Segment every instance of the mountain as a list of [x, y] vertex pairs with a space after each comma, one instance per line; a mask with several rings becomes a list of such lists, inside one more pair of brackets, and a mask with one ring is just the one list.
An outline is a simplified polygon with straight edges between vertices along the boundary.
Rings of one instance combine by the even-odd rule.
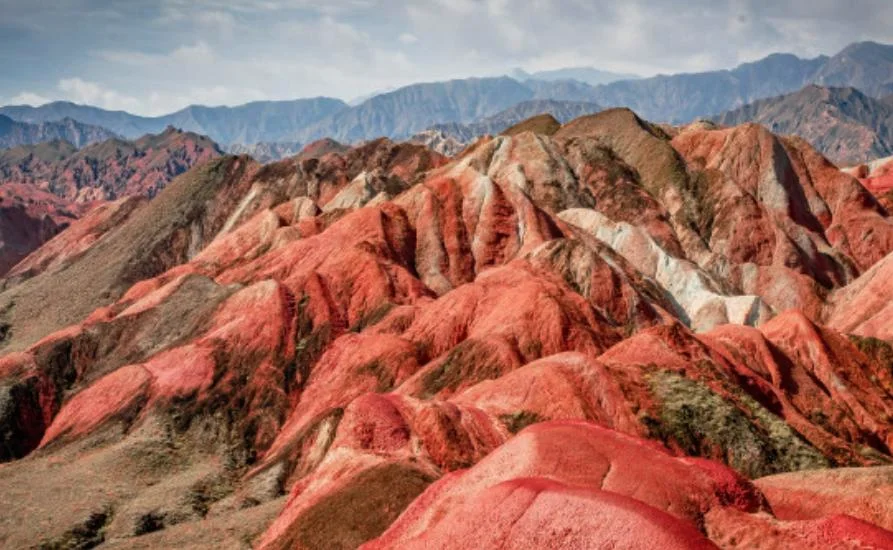
[[193, 106], [157, 119], [163, 127], [170, 126], [208, 136], [216, 142], [224, 144], [250, 144], [260, 142], [279, 142], [297, 139], [303, 129], [308, 127], [330, 115], [345, 109], [347, 105], [340, 100], [322, 97], [290, 101], [267, 101], [255, 102], [235, 107], [215, 107]]
[[860, 42], [849, 46], [833, 57], [829, 59], [810, 81], [823, 86], [844, 87], [853, 87], [872, 97], [879, 97], [893, 93], [893, 45], [886, 45], [873, 42]]
[[260, 142], [249, 145], [235, 144], [228, 147], [227, 151], [231, 154], [239, 155], [246, 154], [258, 161], [264, 163], [275, 161], [298, 154], [302, 149], [302, 144], [295, 142]]
[[606, 76], [592, 68], [530, 74], [514, 71], [514, 77], [474, 78], [411, 85], [374, 96], [352, 106], [332, 98], [256, 102], [236, 107], [192, 106], [172, 114], [151, 118], [60, 102], [38, 107], [1, 107], [0, 113], [21, 122], [44, 122], [71, 118], [83, 123], [100, 126], [128, 138], [161, 131], [169, 125], [208, 136], [224, 145], [287, 142], [309, 143], [327, 137], [350, 143], [382, 137], [405, 139], [438, 123], [466, 124], [497, 113], [520, 102], [539, 99], [595, 103], [608, 107], [630, 107], [651, 120], [684, 124], [698, 118], [718, 115], [758, 100], [794, 92], [811, 83], [854, 87], [874, 97], [893, 94], [893, 46], [866, 42], [851, 45], [833, 57], [802, 59], [790, 54], [775, 54], [733, 69], [622, 80], [594, 86], [590, 84]]
[[15, 121], [8, 117], [0, 115], [0, 148], [9, 148], [21, 145], [29, 145], [56, 140], [63, 140], [79, 147], [116, 137], [115, 134], [103, 128], [80, 123], [70, 118], [65, 118], [57, 122], [24, 123]]
[[610, 109], [560, 125], [546, 116], [523, 122], [506, 135], [482, 138], [452, 161], [420, 146], [380, 139], [349, 149], [324, 140], [297, 157], [264, 166], [244, 156], [224, 156], [197, 166], [111, 223], [111, 210], [78, 220], [23, 262], [0, 290], [0, 539], [5, 547], [256, 548], [265, 550], [363, 548], [887, 548], [893, 545], [893, 507], [890, 490], [893, 402], [893, 220], [856, 179], [840, 171], [801, 138], [779, 136], [755, 124], [719, 129], [697, 124], [671, 133], [625, 109]]
[[760, 61], [743, 64], [734, 69], [708, 72], [654, 77], [631, 81], [624, 81], [597, 87], [592, 100], [607, 107], [626, 106], [653, 120], [676, 123], [688, 122], [697, 118], [720, 113], [746, 104], [761, 98], [776, 96], [802, 88], [829, 59], [825, 57], [804, 60], [790, 54], [774, 54]]
[[325, 137], [348, 143], [382, 136], [407, 137], [438, 122], [470, 122], [482, 117], [491, 115], [518, 103], [534, 98], [535, 93], [530, 88], [510, 77], [495, 78], [478, 78], [412, 85], [374, 97], [357, 106], [336, 113], [309, 128], [299, 137], [298, 141], [308, 142]]
[[889, 212], [893, 212], [893, 156], [876, 159], [871, 162], [858, 165], [844, 170], [857, 178], [876, 197], [881, 205]]
[[23, 146], [0, 151], [0, 182], [30, 183], [67, 200], [77, 202], [108, 200], [130, 195], [155, 196], [170, 180], [196, 165], [223, 154], [215, 143], [206, 137], [169, 128], [157, 136], [150, 134], [133, 141], [116, 138], [91, 145], [78, 150], [66, 142], [56, 141], [30, 146]]
[[726, 125], [735, 125], [751, 122], [762, 124], [777, 133], [797, 135], [807, 140], [817, 149], [834, 161], [845, 166], [893, 155], [893, 109], [882, 101], [872, 98], [853, 88], [830, 88], [810, 85], [795, 93], [758, 101], [714, 118], [716, 122]]
[[250, 103], [236, 107], [215, 107], [191, 106], [171, 114], [158, 117], [141, 117], [121, 111], [106, 111], [98, 108], [74, 104], [69, 102], [54, 102], [40, 107], [12, 106], [0, 108], [0, 113], [16, 120], [30, 123], [55, 121], [69, 118], [108, 129], [128, 139], [134, 139], [148, 133], [159, 133], [169, 126], [211, 137], [214, 141], [224, 144], [291, 140], [301, 130], [336, 111], [346, 108], [346, 104], [339, 100], [328, 98], [314, 98], [289, 101], [266, 101]]
[[131, 138], [163, 130], [165, 126], [151, 118], [138, 116], [122, 111], [109, 111], [95, 107], [62, 101], [57, 101], [37, 107], [27, 106], [8, 106], [0, 107], [0, 114], [18, 121], [32, 123], [55, 122], [68, 118], [82, 123], [101, 127], [122, 136]]
[[548, 100], [533, 100], [522, 102], [496, 114], [468, 124], [451, 123], [434, 125], [412, 137], [410, 141], [431, 147], [443, 154], [451, 155], [457, 153], [473, 140], [482, 136], [499, 134], [511, 126], [537, 115], [548, 114], [563, 123], [584, 115], [596, 113], [602, 109], [599, 105], [587, 102]]
[[4, 275], [21, 260], [64, 229], [77, 218], [76, 207], [72, 208], [64, 199], [30, 185], [3, 183], [0, 187], [0, 276]]
[[556, 81], [573, 80], [595, 86], [623, 80], [634, 80], [642, 77], [633, 74], [615, 73], [601, 70], [589, 67], [573, 67], [542, 71], [531, 73], [518, 69], [512, 71], [507, 75], [520, 81], [530, 80], [547, 81]]
[[666, 75], [632, 81], [618, 82], [598, 87], [590, 99], [605, 106], [625, 106], [633, 109], [650, 119], [673, 123], [688, 122], [700, 117], [715, 115], [743, 106], [759, 99], [782, 95], [799, 90], [811, 82], [826, 86], [855, 87], [870, 96], [879, 97], [893, 93], [893, 45], [884, 45], [871, 42], [864, 42], [851, 45], [832, 57], [821, 56], [808, 61], [789, 54], [774, 54], [756, 62], [743, 64], [735, 69], [688, 74]]

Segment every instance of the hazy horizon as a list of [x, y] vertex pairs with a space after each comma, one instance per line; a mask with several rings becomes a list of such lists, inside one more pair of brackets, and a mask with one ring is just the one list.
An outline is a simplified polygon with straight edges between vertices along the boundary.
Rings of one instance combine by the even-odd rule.
[[38, 104], [62, 100], [150, 116], [172, 112], [191, 104], [236, 105], [259, 100], [282, 100], [321, 96], [336, 97], [346, 101], [413, 83], [505, 74], [517, 67], [530, 72], [580, 66], [644, 76], [731, 68], [778, 51], [807, 58], [833, 54], [854, 41], [893, 42], [893, 3], [871, 0], [857, 2], [862, 10], [830, 0], [769, 2], [764, 0], [698, 1], [639, 0], [626, 3], [540, 0], [512, 6], [507, 0], [410, 0], [406, 2], [363, 0], [334, 0], [324, 4], [302, 0], [246, 0], [238, 3], [219, 0], [139, 0], [128, 2], [101, 0], [62, 0], [53, 3], [0, 0], [0, 71], [0, 104]]

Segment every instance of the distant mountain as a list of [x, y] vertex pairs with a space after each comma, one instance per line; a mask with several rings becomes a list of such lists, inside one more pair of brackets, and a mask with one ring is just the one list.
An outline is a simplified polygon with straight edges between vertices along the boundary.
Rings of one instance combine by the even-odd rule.
[[299, 141], [309, 142], [326, 136], [342, 142], [351, 142], [383, 136], [403, 138], [411, 135], [434, 124], [445, 122], [470, 122], [496, 113], [520, 102], [533, 99], [535, 91], [510, 77], [494, 78], [474, 78], [444, 82], [417, 84], [374, 97], [359, 105], [334, 114], [308, 129]]
[[744, 64], [732, 70], [725, 70], [667, 76], [658, 76], [639, 80], [618, 82], [596, 88], [593, 100], [607, 107], [614, 106], [628, 107], [647, 119], [666, 122], [688, 122], [696, 118], [724, 112], [762, 98], [775, 96], [802, 88], [829, 58], [821, 57], [810, 60], [804, 60], [790, 54], [775, 54], [757, 62]]
[[885, 45], [872, 42], [860, 42], [849, 46], [827, 61], [810, 81], [825, 86], [850, 87], [857, 88], [869, 96], [880, 97], [893, 93], [893, 45]]
[[532, 100], [522, 102], [496, 114], [469, 124], [449, 123], [435, 125], [413, 136], [412, 142], [425, 145], [443, 154], [453, 155], [477, 138], [484, 135], [495, 135], [518, 123], [538, 115], [547, 114], [563, 123], [582, 116], [595, 113], [603, 110], [598, 104], [586, 102], [547, 100]]
[[121, 136], [131, 138], [154, 132], [162, 131], [166, 126], [152, 118], [135, 115], [122, 111], [109, 111], [95, 107], [63, 101], [57, 101], [37, 107], [25, 106], [10, 106], [0, 107], [0, 114], [21, 122], [37, 123], [58, 121], [69, 118], [85, 124], [103, 127]]
[[743, 106], [756, 100], [785, 94], [796, 91], [811, 83], [858, 88], [870, 96], [879, 97], [893, 93], [893, 45], [884, 45], [871, 42], [851, 44], [833, 57], [822, 56], [808, 60], [788, 54], [773, 54], [759, 61], [743, 64], [736, 69], [654, 77], [640, 80], [619, 82], [596, 87], [592, 100], [606, 106], [624, 106], [651, 120], [669, 122], [688, 122], [699, 117], [714, 115]]
[[293, 140], [296, 134], [323, 118], [348, 106], [342, 101], [329, 98], [314, 98], [289, 101], [271, 101], [255, 102], [235, 107], [215, 107], [191, 106], [171, 114], [158, 117], [143, 117], [120, 111], [111, 111], [65, 102], [55, 102], [40, 107], [14, 106], [0, 108], [0, 113], [18, 121], [31, 122], [45, 122], [70, 118], [85, 123], [101, 126], [128, 139], [133, 139], [148, 133], [159, 133], [169, 126], [205, 135], [222, 144]]
[[29, 185], [4, 183], [0, 185], [0, 277], [27, 255], [68, 226], [76, 217], [75, 210], [63, 199]]
[[114, 133], [104, 128], [78, 122], [70, 118], [65, 118], [57, 122], [47, 122], [29, 123], [16, 121], [6, 116], [0, 115], [0, 148], [8, 148], [23, 145], [30, 145], [55, 140], [64, 140], [79, 148], [83, 146], [116, 137]]
[[296, 155], [302, 150], [302, 144], [298, 142], [261, 142], [249, 145], [239, 144], [234, 144], [226, 148], [228, 153], [237, 155], [246, 154], [263, 163], [280, 160], [284, 158]]
[[96, 200], [107, 200], [130, 195], [144, 195], [151, 198], [175, 177], [196, 165], [223, 154], [219, 147], [207, 137], [170, 128], [160, 134], [145, 136], [134, 141], [115, 138], [77, 150], [74, 146], [61, 140], [29, 146], [23, 146], [0, 151], [0, 184], [9, 182], [31, 184], [72, 202], [88, 202]]
[[310, 99], [302, 99], [291, 101], [269, 101], [255, 102], [235, 107], [215, 107], [193, 106], [158, 119], [164, 127], [169, 126], [209, 136], [218, 143], [224, 144], [292, 141], [296, 140], [303, 130], [328, 116], [346, 109], [348, 105], [337, 99], [319, 97]]
[[775, 133], [797, 135], [805, 139], [831, 160], [841, 165], [849, 165], [887, 156], [893, 154], [893, 106], [882, 100], [874, 99], [853, 88], [830, 88], [810, 85], [795, 93], [758, 101], [715, 118], [716, 122], [726, 125], [736, 125], [748, 122], [755, 122], [765, 126]]
[[624, 80], [633, 80], [641, 78], [641, 76], [632, 74], [615, 73], [601, 70], [589, 67], [576, 67], [572, 68], [567, 68], [529, 73], [521, 69], [515, 69], [507, 75], [521, 81], [530, 80], [551, 81], [574, 80], [594, 86]]
[[192, 106], [172, 114], [151, 118], [60, 102], [38, 107], [2, 107], [0, 113], [23, 122], [43, 122], [71, 118], [83, 123], [101, 126], [128, 138], [161, 131], [169, 125], [207, 135], [222, 145], [286, 142], [308, 143], [328, 136], [348, 144], [383, 136], [404, 139], [441, 122], [466, 124], [497, 113], [520, 102], [541, 99], [595, 103], [606, 107], [627, 106], [646, 118], [659, 122], [682, 123], [732, 110], [760, 99], [791, 93], [811, 83], [856, 87], [875, 97], [893, 94], [893, 46], [865, 42], [851, 45], [833, 57], [802, 58], [789, 54], [775, 54], [733, 69], [617, 81], [596, 86], [589, 84], [605, 76], [595, 69], [571, 69], [530, 74], [514, 71], [513, 77], [473, 78], [411, 85], [372, 97], [352, 106], [337, 99], [326, 98], [257, 102], [235, 107]]

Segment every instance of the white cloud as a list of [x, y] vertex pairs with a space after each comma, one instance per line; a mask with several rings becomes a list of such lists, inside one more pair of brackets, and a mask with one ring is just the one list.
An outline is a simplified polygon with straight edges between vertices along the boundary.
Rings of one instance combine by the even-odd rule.
[[399, 41], [403, 44], [409, 45], [414, 44], [418, 42], [418, 38], [414, 34], [408, 33], [403, 33], [398, 37]]
[[34, 107], [50, 103], [52, 100], [39, 94], [25, 91], [4, 101], [4, 104], [9, 105], [29, 105]]
[[108, 89], [97, 83], [87, 81], [77, 77], [59, 80], [58, 89], [63, 93], [63, 99], [78, 103], [96, 106], [111, 110], [117, 110], [136, 111], [141, 110], [142, 104], [137, 98], [120, 93], [114, 90]]

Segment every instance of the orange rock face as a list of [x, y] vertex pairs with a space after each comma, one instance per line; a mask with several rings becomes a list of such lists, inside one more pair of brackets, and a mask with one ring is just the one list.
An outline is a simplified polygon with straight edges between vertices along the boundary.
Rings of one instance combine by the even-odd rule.
[[702, 124], [668, 132], [625, 110], [610, 110], [540, 134], [525, 131], [481, 140], [452, 160], [415, 145], [378, 140], [351, 148], [321, 141], [294, 158], [263, 167], [244, 157], [223, 157], [181, 176], [150, 202], [128, 199], [102, 204], [25, 259], [4, 279], [0, 299], [0, 494], [0, 543], [12, 547], [112, 544], [125, 547], [394, 548], [733, 548], [893, 547], [888, 498], [893, 450], [893, 311], [890, 307], [893, 219], [858, 180], [839, 171], [805, 144], [753, 126], [721, 129]]

